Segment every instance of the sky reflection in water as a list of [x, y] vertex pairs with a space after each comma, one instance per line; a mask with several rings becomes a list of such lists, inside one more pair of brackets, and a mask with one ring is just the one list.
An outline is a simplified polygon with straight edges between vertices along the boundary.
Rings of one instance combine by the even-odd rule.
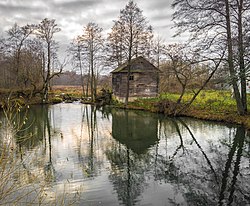
[[185, 118], [179, 118], [173, 119], [150, 113], [138, 111], [128, 111], [109, 108], [98, 110], [94, 106], [78, 104], [59, 104], [50, 106], [34, 106], [29, 112], [28, 129], [18, 132], [19, 136], [31, 135], [28, 141], [19, 141], [16, 136], [16, 145], [22, 153], [23, 162], [30, 174], [35, 174], [39, 177], [39, 181], [44, 182], [46, 186], [46, 201], [60, 201], [64, 198], [67, 203], [73, 201], [77, 205], [220, 205], [250, 205], [250, 180], [249, 167], [250, 144], [249, 135], [243, 128]]

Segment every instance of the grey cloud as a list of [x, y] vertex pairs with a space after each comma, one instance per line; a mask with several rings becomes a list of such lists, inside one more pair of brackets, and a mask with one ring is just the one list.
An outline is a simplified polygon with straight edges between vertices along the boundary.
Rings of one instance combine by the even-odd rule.
[[[34, 4], [34, 0], [32, 3], [28, 3], [24, 0], [22, 1], [12, 1], [10, 4], [1, 2], [0, 5], [0, 12], [3, 19], [5, 19], [5, 22], [0, 22], [0, 25], [11, 26], [15, 23], [17, 23], [21, 25], [28, 23], [38, 23], [37, 21], [41, 19], [43, 14], [47, 12], [47, 6], [43, 2], [37, 1], [36, 2], [38, 3]], [[8, 23], [10, 25], [5, 25]]]
[[0, 9], [1, 15], [9, 15], [9, 17], [11, 17], [10, 15], [18, 13], [22, 11], [23, 12], [27, 12], [31, 9], [30, 8], [25, 6], [9, 5], [1, 4], [0, 2]]
[[53, 7], [55, 7], [55, 9], [60, 9], [58, 10], [70, 13], [74, 13], [77, 9], [77, 11], [80, 10], [89, 9], [90, 7], [94, 7], [93, 8], [97, 5], [100, 4], [100, 1], [87, 0], [81, 1], [83, 0], [76, 0], [72, 1], [56, 2], [53, 2]]
[[171, 6], [172, 0], [160, 0], [150, 1], [140, 0], [138, 4], [139, 6], [141, 5], [146, 9], [150, 9], [162, 11], [160, 10], [164, 9], [171, 9]]
[[[32, 10], [34, 10], [38, 11], [48, 6], [41, 0], [35, 1], [29, 1], [22, 0], [24, 1], [12, 1], [12, 3], [6, 3], [0, 2], [0, 8], [2, 11], [9, 12], [28, 12]], [[34, 3], [35, 2], [37, 3]]]
[[76, 0], [72, 1], [58, 2], [54, 2], [54, 5], [56, 5], [63, 8], [67, 9], [81, 7], [85, 7], [85, 8], [97, 5], [98, 4], [100, 4], [100, 2], [91, 0], [83, 0], [85, 1], [79, 0]]
[[155, 14], [151, 16], [151, 18], [154, 22], [155, 21], [170, 20], [172, 17], [172, 13], [167, 13], [163, 14]]
[[[123, 9], [128, 2], [128, 0], [10, 0], [5, 0], [7, 1], [0, 0], [0, 31], [12, 26], [15, 22], [21, 25], [29, 23], [39, 23], [44, 18], [55, 19], [58, 26], [62, 28], [63, 35], [58, 35], [56, 40], [60, 42], [68, 42], [75, 37], [76, 34], [82, 31], [82, 29], [88, 22], [93, 21], [96, 23], [106, 31], [110, 29], [113, 25], [113, 21], [118, 18], [120, 10]], [[143, 11], [143, 15], [145, 16], [156, 32], [163, 36], [169, 33], [171, 16], [172, 12], [171, 6], [172, 0], [134, 0]]]

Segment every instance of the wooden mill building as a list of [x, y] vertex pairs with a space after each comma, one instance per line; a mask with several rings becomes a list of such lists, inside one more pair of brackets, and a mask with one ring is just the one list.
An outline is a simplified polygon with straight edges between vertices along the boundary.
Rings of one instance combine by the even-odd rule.
[[[159, 85], [159, 74], [160, 70], [143, 57], [138, 57], [131, 60], [130, 74], [129, 81], [129, 101], [132, 101], [137, 98], [156, 97], [158, 93]], [[112, 90], [114, 95], [117, 99], [121, 101], [125, 101], [127, 86], [128, 64], [126, 63], [117, 68], [111, 72], [112, 74]]]

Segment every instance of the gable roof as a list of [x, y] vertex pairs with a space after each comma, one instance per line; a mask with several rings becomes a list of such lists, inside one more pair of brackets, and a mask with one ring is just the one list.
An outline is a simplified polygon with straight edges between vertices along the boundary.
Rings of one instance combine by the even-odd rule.
[[[130, 71], [131, 73], [136, 72], [140, 73], [145, 72], [160, 72], [160, 70], [143, 57], [141, 56], [138, 57], [131, 60], [131, 66]], [[128, 71], [128, 62], [121, 65], [117, 68], [110, 73], [127, 73]]]

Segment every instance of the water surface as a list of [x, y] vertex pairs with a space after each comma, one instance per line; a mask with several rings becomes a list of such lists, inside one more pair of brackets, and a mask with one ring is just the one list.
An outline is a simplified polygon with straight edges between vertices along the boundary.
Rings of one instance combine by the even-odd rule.
[[60, 206], [69, 204], [78, 205], [197, 205], [250, 205], [250, 141], [249, 134], [243, 127], [205, 121], [196, 120], [189, 118], [168, 118], [160, 115], [139, 111], [130, 111], [107, 108], [98, 109], [92, 106], [73, 103], [75, 104], [60, 104], [49, 106], [34, 106], [28, 110], [24, 125], [20, 125], [18, 131], [6, 135], [5, 120], [2, 116], [2, 123], [1, 146], [6, 145], [10, 138], [14, 138], [12, 148], [16, 151], [15, 158], [20, 159], [21, 165], [18, 171], [14, 176], [16, 183], [25, 186], [35, 185], [39, 187], [43, 185], [40, 203], [55, 203]]

